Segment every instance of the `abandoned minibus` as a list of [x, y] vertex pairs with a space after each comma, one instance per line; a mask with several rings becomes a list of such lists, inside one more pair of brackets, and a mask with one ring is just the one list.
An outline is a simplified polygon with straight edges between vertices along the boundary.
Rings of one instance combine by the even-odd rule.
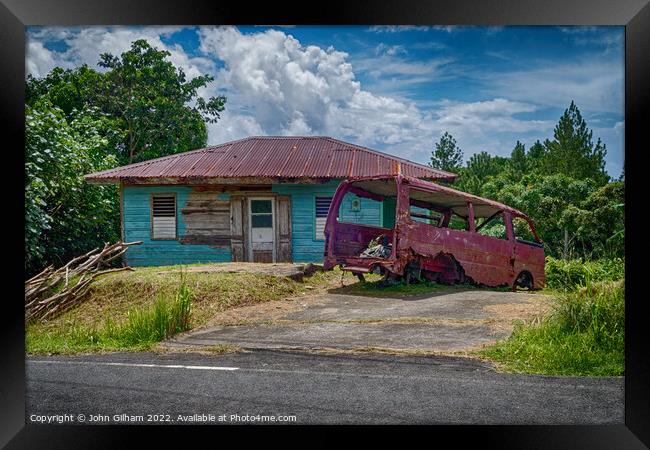
[[[540, 289], [544, 284], [544, 248], [531, 219], [522, 212], [503, 204], [437, 184], [399, 174], [390, 176], [361, 178], [345, 181], [339, 185], [332, 200], [324, 230], [325, 238], [324, 269], [329, 270], [338, 265], [343, 270], [352, 272], [363, 281], [365, 273], [383, 274], [386, 282], [403, 278], [407, 282], [427, 281], [449, 284], [466, 282], [481, 286], [509, 286], [513, 288]], [[345, 210], [359, 202], [361, 198], [378, 202], [383, 219], [381, 227], [364, 224], [355, 220], [354, 212]]]

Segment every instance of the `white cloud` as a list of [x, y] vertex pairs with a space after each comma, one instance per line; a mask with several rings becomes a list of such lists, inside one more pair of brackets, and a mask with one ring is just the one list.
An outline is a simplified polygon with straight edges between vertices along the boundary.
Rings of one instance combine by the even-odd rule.
[[[384, 72], [407, 77], [421, 76], [423, 80], [435, 77], [437, 68], [446, 61], [410, 62], [388, 55], [366, 60], [356, 60], [351, 65], [348, 55], [333, 48], [324, 49], [316, 46], [304, 46], [289, 34], [276, 30], [245, 34], [232, 27], [202, 27], [200, 31], [201, 52], [222, 60], [226, 66], [218, 72], [217, 80], [228, 96], [229, 116], [210, 128], [210, 142], [215, 143], [252, 134], [328, 135], [376, 148], [382, 148], [405, 157], [424, 162], [442, 132], [449, 131], [464, 145], [467, 156], [481, 150], [498, 149], [503, 153], [503, 142], [493, 137], [494, 133], [541, 133], [554, 126], [551, 122], [518, 119], [516, 114], [533, 112], [536, 108], [532, 103], [499, 98], [480, 102], [462, 102], [442, 101], [429, 110], [421, 110], [414, 101], [387, 95], [379, 95], [363, 88], [354, 71], [384, 68]], [[510, 152], [511, 142], [506, 147]]]
[[616, 123], [614, 127], [615, 132], [619, 134], [624, 134], [625, 130], [625, 125], [623, 121], [620, 121]]
[[592, 26], [564, 26], [559, 28], [560, 31], [567, 34], [584, 34], [591, 33], [599, 31], [600, 27]]
[[446, 101], [441, 102], [439, 116], [437, 122], [441, 127], [469, 131], [480, 134], [483, 130], [524, 133], [541, 130], [552, 129], [554, 122], [550, 121], [530, 120], [523, 120], [515, 118], [516, 114], [536, 111], [536, 107], [530, 103], [514, 102], [501, 98], [497, 98], [492, 100], [467, 103], [462, 103]]
[[581, 110], [596, 112], [614, 112], [619, 113], [624, 110], [623, 106], [624, 92], [624, 77], [623, 61], [614, 60], [605, 62], [588, 60], [561, 64], [551, 64], [525, 71], [487, 74], [482, 77], [483, 81], [489, 86], [488, 93], [499, 96], [506, 96], [510, 99], [531, 102], [539, 105], [553, 107], [567, 107], [573, 99]]
[[437, 25], [432, 27], [432, 29], [439, 31], [443, 31], [449, 33], [451, 33], [457, 29], [458, 29], [458, 26], [450, 25]]
[[[182, 68], [189, 79], [207, 73], [214, 71], [214, 62], [208, 58], [198, 57], [189, 57], [180, 45], [168, 46], [160, 38], [172, 34], [180, 29], [179, 27], [91, 27], [82, 28], [36, 27], [30, 29], [27, 35], [28, 45], [26, 58], [27, 66], [27, 72], [39, 77], [45, 75], [55, 66], [69, 68], [85, 64], [97, 70], [104, 70], [97, 65], [101, 53], [110, 53], [117, 55], [129, 50], [132, 42], [138, 39], [146, 39], [153, 47], [170, 52], [170, 60], [177, 66]], [[62, 41], [68, 47], [63, 51], [47, 50], [42, 43], [47, 41]]]
[[53, 53], [44, 46], [42, 42], [33, 41], [27, 43], [26, 73], [32, 75], [37, 78], [43, 77], [55, 67], [71, 68], [75, 66], [75, 64], [69, 61], [61, 61], [57, 59]]
[[[86, 63], [94, 67], [101, 52], [117, 54], [127, 50], [134, 39], [145, 38], [156, 47], [170, 51], [172, 61], [184, 69], [189, 78], [209, 72], [216, 79], [202, 95], [213, 95], [217, 89], [228, 97], [228, 102], [219, 122], [208, 126], [209, 144], [216, 144], [253, 135], [327, 135], [387, 151], [420, 162], [427, 162], [431, 149], [444, 130], [455, 136], [466, 156], [484, 150], [500, 154], [510, 151], [515, 139], [512, 135], [543, 136], [553, 124], [546, 121], [520, 119], [518, 114], [535, 112], [536, 106], [522, 93], [521, 98], [502, 93], [477, 102], [441, 101], [424, 108], [408, 98], [371, 91], [357, 79], [356, 72], [375, 73], [379, 81], [389, 81], [401, 86], [445, 77], [442, 67], [450, 60], [409, 61], [399, 56], [400, 48], [384, 47], [377, 57], [351, 61], [347, 53], [335, 49], [303, 44], [285, 31], [274, 29], [244, 34], [234, 27], [200, 27], [198, 55], [188, 55], [180, 45], [164, 45], [160, 36], [176, 31], [171, 28], [153, 28], [95, 27], [71, 30], [52, 28], [30, 30], [27, 64], [29, 72], [41, 76], [57, 65], [68, 67]], [[68, 47], [60, 52], [47, 50], [42, 44], [47, 41], [62, 41]]]
[[375, 26], [371, 26], [367, 31], [371, 32], [380, 33], [394, 33], [408, 31], [427, 31], [432, 27], [426, 26], [402, 25], [377, 25]]
[[207, 125], [208, 131], [208, 145], [214, 145], [251, 136], [258, 136], [266, 134], [258, 122], [252, 116], [234, 114], [227, 109], [220, 113], [221, 119], [216, 123], [210, 123]]
[[403, 54], [407, 53], [403, 45], [388, 45], [383, 43], [379, 43], [375, 49], [375, 55], [381, 55], [383, 54], [387, 55], [392, 56], [402, 53]]

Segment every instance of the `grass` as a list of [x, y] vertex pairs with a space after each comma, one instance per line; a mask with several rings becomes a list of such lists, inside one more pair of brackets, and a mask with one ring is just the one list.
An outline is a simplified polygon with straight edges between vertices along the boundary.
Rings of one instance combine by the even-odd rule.
[[175, 295], [171, 298], [163, 294], [159, 294], [154, 304], [148, 307], [131, 308], [127, 313], [126, 319], [118, 323], [110, 316], [106, 317], [103, 326], [74, 323], [69, 327], [62, 327], [57, 330], [40, 329], [38, 325], [31, 325], [27, 331], [27, 349], [29, 353], [75, 353], [84, 351], [111, 350], [141, 350], [148, 349], [157, 342], [189, 329], [192, 309], [192, 294], [182, 274]]
[[261, 302], [274, 301], [312, 292], [318, 289], [340, 285], [340, 272], [318, 272], [301, 282], [282, 277], [250, 273], [231, 273], [221, 272], [201, 273], [183, 272], [181, 266], [138, 268], [134, 270], [105, 275], [93, 283], [88, 299], [79, 306], [49, 321], [28, 325], [26, 332], [26, 351], [31, 354], [62, 354], [124, 350], [130, 351], [149, 350], [158, 342], [175, 333], [203, 326], [217, 313], [232, 308]]
[[614, 281], [588, 282], [585, 286], [558, 295], [551, 314], [527, 324], [519, 323], [509, 338], [494, 345], [478, 351], [478, 355], [496, 362], [502, 370], [509, 372], [553, 375], [596, 376], [615, 376], [624, 375], [624, 280]]

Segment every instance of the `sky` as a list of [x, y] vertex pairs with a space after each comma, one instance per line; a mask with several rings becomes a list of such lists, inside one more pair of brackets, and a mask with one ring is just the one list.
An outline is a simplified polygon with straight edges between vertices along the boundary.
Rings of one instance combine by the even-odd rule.
[[606, 169], [614, 178], [621, 174], [624, 158], [624, 26], [570, 27], [542, 26], [530, 27], [392, 26], [354, 26], [122, 27], [31, 27], [27, 28], [26, 73], [42, 78], [54, 67], [73, 68], [85, 63], [98, 70], [99, 54], [106, 52], [118, 55], [128, 50], [133, 40], [145, 38], [155, 47], [171, 52], [170, 60], [185, 71], [188, 78], [210, 73], [215, 80], [199, 92], [203, 96], [226, 95], [226, 108], [217, 124], [208, 124], [208, 145], [213, 145], [253, 135], [325, 135], [390, 153], [424, 164], [445, 130], [454, 136], [466, 159], [482, 150], [494, 155], [509, 156], [518, 139], [528, 148], [537, 140], [552, 139], [554, 126], [571, 101], [575, 101], [593, 134], [594, 144], [599, 137], [607, 146]]

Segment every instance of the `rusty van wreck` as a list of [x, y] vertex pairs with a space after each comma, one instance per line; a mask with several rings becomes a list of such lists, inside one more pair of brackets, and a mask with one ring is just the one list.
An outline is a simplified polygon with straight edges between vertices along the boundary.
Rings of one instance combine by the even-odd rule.
[[[338, 188], [332, 200], [325, 226], [325, 256], [324, 267], [327, 271], [338, 265], [343, 270], [350, 271], [363, 279], [363, 273], [376, 273], [384, 275], [385, 280], [428, 281], [450, 284], [467, 282], [485, 286], [506, 286], [538, 289], [544, 286], [544, 250], [533, 223], [524, 213], [500, 203], [466, 193], [444, 186], [399, 174], [392, 176], [360, 178], [343, 182]], [[351, 204], [360, 212], [359, 201], [381, 203], [382, 226], [373, 226], [354, 222], [352, 213], [344, 210]], [[356, 203], [346, 199], [357, 198]]]

